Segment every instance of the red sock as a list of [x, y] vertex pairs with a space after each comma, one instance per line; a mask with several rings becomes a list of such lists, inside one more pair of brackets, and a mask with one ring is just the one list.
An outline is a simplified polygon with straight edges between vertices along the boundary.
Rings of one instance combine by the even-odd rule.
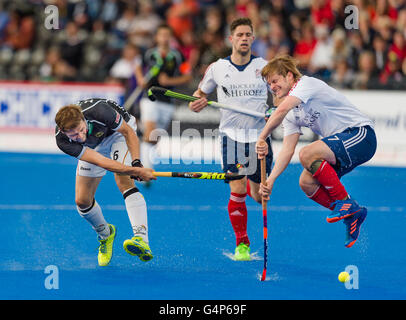
[[334, 201], [330, 196], [326, 189], [322, 186], [320, 185], [316, 192], [311, 196], [309, 196], [310, 199], [327, 208], [331, 210], [334, 209], [330, 207], [331, 205]]
[[342, 200], [346, 198], [348, 194], [337, 175], [335, 171], [327, 161], [323, 161], [318, 169], [313, 176], [325, 189], [333, 201], [338, 200]]
[[242, 242], [248, 245], [250, 244], [247, 233], [247, 210], [245, 202], [246, 194], [240, 194], [231, 192], [231, 193], [228, 205], [228, 209], [230, 221], [234, 230], [236, 237], [236, 244], [237, 246]]

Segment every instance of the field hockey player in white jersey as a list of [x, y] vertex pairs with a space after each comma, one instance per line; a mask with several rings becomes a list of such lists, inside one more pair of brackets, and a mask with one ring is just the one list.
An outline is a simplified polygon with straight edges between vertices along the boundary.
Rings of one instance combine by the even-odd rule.
[[[241, 180], [227, 181], [231, 191], [228, 203], [228, 213], [236, 238], [235, 260], [243, 261], [250, 260], [250, 243], [247, 233], [247, 214], [246, 199], [247, 193], [256, 201], [261, 203], [262, 198], [259, 193], [260, 173], [259, 161], [255, 152], [255, 143], [265, 124], [264, 118], [255, 117], [222, 108], [219, 128], [222, 152], [222, 164], [224, 172], [237, 172], [244, 173], [245, 177]], [[199, 99], [189, 104], [190, 109], [195, 112], [199, 112], [207, 106], [207, 96], [216, 89], [218, 102], [229, 105], [241, 106], [264, 114], [268, 107], [266, 103], [268, 98], [268, 86], [261, 76], [261, 71], [267, 62], [262, 57], [256, 57], [251, 54], [251, 46], [254, 40], [252, 22], [246, 18], [239, 18], [231, 23], [229, 40], [232, 45], [232, 52], [230, 56], [216, 61], [208, 67], [203, 78], [194, 94]], [[267, 170], [269, 174], [272, 164], [272, 150], [266, 155]], [[267, 146], [271, 149], [270, 138], [266, 139]]]
[[375, 154], [377, 143], [372, 120], [359, 111], [345, 96], [319, 79], [301, 75], [296, 66], [295, 60], [289, 56], [281, 56], [273, 59], [263, 68], [262, 75], [266, 80], [277, 97], [283, 100], [272, 114], [259, 137], [256, 148], [259, 158], [263, 158], [269, 152], [265, 140], [276, 127], [282, 124], [284, 132], [283, 145], [265, 185], [260, 185], [260, 193], [268, 200], [275, 181], [288, 165], [293, 155], [301, 133], [301, 127], [308, 127], [322, 138], [302, 148], [299, 153], [299, 158], [304, 169], [299, 180], [300, 187], [308, 197], [323, 206], [331, 210], [326, 222], [336, 222], [342, 220], [346, 227], [346, 237], [344, 245], [348, 248], [352, 246], [358, 238], [361, 226], [367, 215], [367, 209], [361, 206], [350, 196], [340, 180], [342, 176], [348, 173], [358, 166], [370, 160]]

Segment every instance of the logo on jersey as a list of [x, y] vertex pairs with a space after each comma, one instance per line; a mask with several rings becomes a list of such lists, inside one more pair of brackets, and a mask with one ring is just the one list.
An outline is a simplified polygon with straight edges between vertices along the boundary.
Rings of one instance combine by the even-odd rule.
[[227, 97], [230, 97], [231, 95], [228, 91], [226, 87], [222, 86], [221, 87], [224, 93]]
[[226, 87], [225, 86], [221, 86], [222, 90], [224, 93], [228, 98], [239, 97], [257, 97], [266, 96], [267, 94], [267, 90], [266, 86], [262, 83], [254, 83], [248, 84], [250, 83], [246, 84], [232, 84]]
[[99, 138], [105, 133], [101, 131], [99, 132], [98, 132], [94, 135], [98, 138]]
[[256, 68], [255, 73], [256, 78], [260, 78], [261, 76], [261, 69], [257, 69]]
[[303, 121], [305, 124], [305, 126], [311, 128], [315, 123], [317, 121], [321, 114], [320, 112], [310, 109], [303, 120]]

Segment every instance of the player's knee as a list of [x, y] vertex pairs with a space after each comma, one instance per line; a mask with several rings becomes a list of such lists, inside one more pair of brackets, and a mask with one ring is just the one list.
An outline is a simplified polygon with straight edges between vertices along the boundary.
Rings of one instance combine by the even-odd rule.
[[246, 178], [242, 178], [244, 179], [234, 180], [229, 182], [230, 190], [235, 193], [242, 194], [247, 192], [247, 180]]
[[115, 177], [115, 179], [117, 186], [121, 193], [122, 193], [126, 190], [130, 189], [134, 187], [134, 181], [127, 175], [120, 175], [116, 174]]
[[302, 166], [306, 168], [310, 163], [312, 155], [308, 146], [304, 146], [299, 152], [299, 160], [302, 165]]
[[94, 201], [94, 198], [76, 197], [75, 200], [76, 206], [77, 206], [79, 210], [85, 210], [89, 208], [93, 205]]
[[300, 175], [299, 181], [299, 185], [302, 190], [304, 189], [302, 188], [304, 188], [306, 183], [305, 182], [303, 177], [301, 176]]
[[302, 174], [299, 179], [299, 185], [300, 187], [303, 191], [306, 190], [309, 185], [313, 183], [313, 180], [308, 177], [308, 175], [304, 174]]
[[307, 147], [303, 147], [300, 151], [299, 154], [299, 158], [300, 162], [305, 169], [307, 169], [310, 173], [314, 174], [318, 169], [323, 161], [323, 159], [321, 159], [315, 154]]

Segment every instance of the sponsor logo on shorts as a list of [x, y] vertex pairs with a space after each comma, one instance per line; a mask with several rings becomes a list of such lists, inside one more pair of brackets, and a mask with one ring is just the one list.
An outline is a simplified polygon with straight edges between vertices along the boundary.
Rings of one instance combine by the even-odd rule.
[[81, 166], [80, 169], [80, 170], [91, 171], [91, 168], [86, 168]]

